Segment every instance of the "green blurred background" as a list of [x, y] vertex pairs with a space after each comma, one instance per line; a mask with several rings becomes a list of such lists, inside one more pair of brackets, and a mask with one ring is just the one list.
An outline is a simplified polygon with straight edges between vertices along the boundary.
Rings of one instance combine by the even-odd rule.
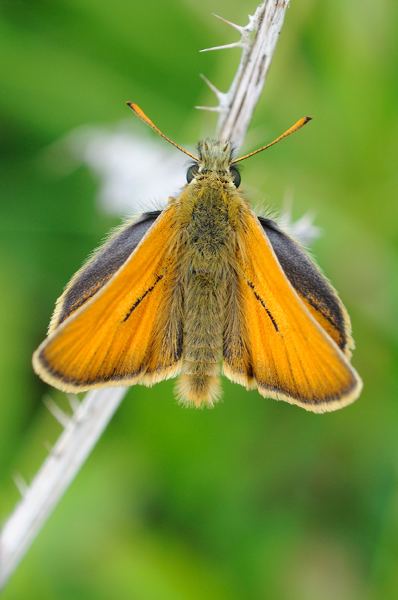
[[[323, 232], [312, 251], [337, 288], [351, 314], [357, 348], [353, 361], [365, 381], [359, 402], [340, 412], [319, 416], [267, 399], [224, 381], [224, 400], [213, 410], [196, 411], [180, 408], [173, 397], [173, 382], [131, 390], [88, 461], [38, 537], [4, 593], [4, 599], [212, 599], [394, 599], [398, 597], [398, 495], [397, 276], [398, 5], [395, 1], [292, 0], [263, 96], [256, 111], [245, 147], [268, 141], [305, 113], [315, 119], [302, 133], [244, 165], [243, 186], [255, 203], [279, 209], [287, 192], [293, 195], [295, 218], [312, 209]], [[243, 24], [257, 3], [234, 0], [180, 0], [135, 2], [123, 0], [2, 0], [0, 29], [1, 94], [0, 315], [0, 520], [6, 519], [19, 498], [11, 477], [17, 471], [30, 480], [46, 456], [45, 444], [56, 440], [61, 430], [41, 402], [49, 390], [31, 371], [31, 354], [44, 335], [54, 302], [68, 279], [118, 219], [105, 214], [97, 205], [98, 179], [86, 166], [63, 170], [63, 152], [48, 161], [48, 149], [73, 129], [86, 124], [107, 127], [129, 118], [124, 100], [136, 100], [175, 140], [196, 142], [197, 138], [214, 130], [215, 115], [192, 110], [194, 105], [214, 102], [198, 75], [202, 71], [221, 88], [227, 88], [239, 58], [239, 50], [199, 54], [198, 49], [236, 40], [236, 33], [211, 16], [212, 11]], [[51, 389], [51, 396], [63, 405], [63, 395]]]

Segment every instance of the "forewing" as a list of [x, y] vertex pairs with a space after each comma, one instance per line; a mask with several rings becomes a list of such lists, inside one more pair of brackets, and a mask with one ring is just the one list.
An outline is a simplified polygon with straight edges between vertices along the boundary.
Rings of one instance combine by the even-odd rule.
[[139, 383], [149, 384], [174, 375], [178, 371], [181, 352], [182, 334], [182, 325], [178, 318], [178, 295], [175, 288], [175, 257], [171, 249], [175, 233], [174, 220], [175, 207], [170, 207], [163, 212], [131, 254], [102, 287], [99, 291], [73, 312], [52, 332], [35, 353], [33, 363], [36, 371], [45, 381], [65, 391], [80, 391], [104, 385]]
[[232, 380], [252, 388], [255, 384], [262, 395], [294, 403], [314, 412], [331, 411], [352, 402], [359, 395], [361, 384], [359, 378], [338, 346], [319, 324], [295, 290], [283, 271], [272, 247], [255, 215], [249, 214], [241, 243], [243, 250], [241, 261], [241, 270], [238, 275], [241, 312], [241, 344], [238, 354], [227, 341], [224, 351], [224, 373]]
[[109, 238], [92, 256], [74, 276], [68, 284], [64, 292], [58, 300], [51, 321], [49, 329], [49, 334], [72, 313], [85, 303], [103, 287], [130, 256], [144, 236], [160, 215], [160, 211], [146, 213], [117, 229]]
[[323, 275], [315, 264], [298, 243], [281, 230], [273, 220], [258, 217], [261, 225], [271, 245], [285, 274], [308, 309], [319, 324], [333, 339], [344, 353], [349, 357], [353, 347], [350, 320], [347, 312], [334, 289]]

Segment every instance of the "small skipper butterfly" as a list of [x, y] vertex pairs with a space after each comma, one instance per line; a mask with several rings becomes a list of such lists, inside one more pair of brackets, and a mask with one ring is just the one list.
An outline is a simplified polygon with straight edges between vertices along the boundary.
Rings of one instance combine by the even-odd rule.
[[257, 389], [261, 395], [292, 403], [314, 412], [332, 411], [348, 404], [358, 397], [363, 383], [349, 362], [353, 345], [349, 317], [336, 292], [302, 248], [272, 220], [257, 216], [239, 191], [240, 179], [237, 163], [266, 149], [299, 129], [311, 119], [304, 117], [274, 141], [240, 158], [233, 158], [230, 141], [205, 139], [199, 143], [197, 157], [167, 137], [136, 104], [127, 103], [136, 115], [160, 135], [193, 160], [187, 171], [187, 183], [179, 195], [171, 198], [163, 211], [149, 212], [119, 228], [73, 277], [56, 304], [48, 335], [33, 356], [34, 369], [42, 379], [60, 390], [75, 392], [112, 385], [152, 384], [179, 375], [177, 394], [182, 403], [197, 407], [212, 406], [220, 395], [220, 370], [229, 379], [249, 389]]

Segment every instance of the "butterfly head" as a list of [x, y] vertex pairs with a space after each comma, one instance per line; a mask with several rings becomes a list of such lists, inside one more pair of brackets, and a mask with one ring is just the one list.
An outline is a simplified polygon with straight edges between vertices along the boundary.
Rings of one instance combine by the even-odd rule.
[[240, 175], [238, 169], [231, 164], [232, 160], [232, 148], [229, 141], [222, 141], [210, 139], [206, 139], [198, 143], [198, 150], [199, 156], [190, 166], [187, 171], [187, 183], [197, 183], [211, 178], [215, 180], [220, 180], [237, 188], [240, 183]]

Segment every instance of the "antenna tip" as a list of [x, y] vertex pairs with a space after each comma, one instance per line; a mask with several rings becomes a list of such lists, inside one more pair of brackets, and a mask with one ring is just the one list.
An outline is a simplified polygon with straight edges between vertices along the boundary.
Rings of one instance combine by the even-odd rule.
[[146, 122], [152, 126], [152, 123], [140, 107], [136, 104], [132, 102], [128, 101], [127, 103], [126, 101], [127, 106], [139, 117]]

